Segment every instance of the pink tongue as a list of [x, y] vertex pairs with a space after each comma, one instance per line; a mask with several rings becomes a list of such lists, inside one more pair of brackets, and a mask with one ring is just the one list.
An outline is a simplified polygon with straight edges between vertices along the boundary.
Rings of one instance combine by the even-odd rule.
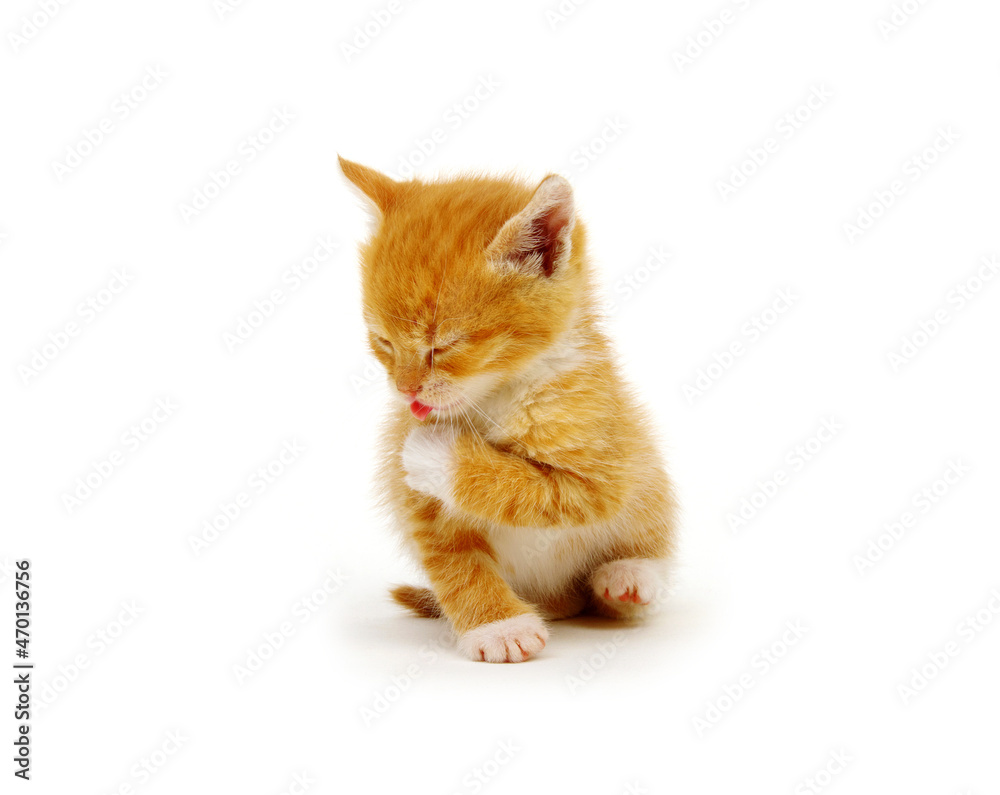
[[418, 420], [422, 421], [429, 415], [433, 408], [422, 403], [415, 399], [410, 405], [411, 412]]

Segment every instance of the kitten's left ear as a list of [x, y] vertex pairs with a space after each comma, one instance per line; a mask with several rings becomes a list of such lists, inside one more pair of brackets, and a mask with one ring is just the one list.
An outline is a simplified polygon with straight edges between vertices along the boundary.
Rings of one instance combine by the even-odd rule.
[[526, 272], [550, 277], [566, 264], [571, 250], [571, 236], [575, 220], [572, 190], [567, 180], [557, 175], [549, 175], [540, 183], [527, 206], [507, 221], [487, 248], [487, 255]]
[[390, 209], [396, 199], [400, 185], [397, 181], [374, 169], [348, 160], [338, 154], [338, 160], [344, 174], [367, 198], [371, 200], [383, 215]]

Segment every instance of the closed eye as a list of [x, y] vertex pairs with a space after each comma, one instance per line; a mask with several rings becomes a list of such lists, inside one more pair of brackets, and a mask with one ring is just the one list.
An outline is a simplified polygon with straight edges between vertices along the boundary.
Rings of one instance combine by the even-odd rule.
[[431, 349], [428, 354], [428, 360], [431, 365], [454, 350], [454, 342], [449, 342], [445, 344], [441, 344]]

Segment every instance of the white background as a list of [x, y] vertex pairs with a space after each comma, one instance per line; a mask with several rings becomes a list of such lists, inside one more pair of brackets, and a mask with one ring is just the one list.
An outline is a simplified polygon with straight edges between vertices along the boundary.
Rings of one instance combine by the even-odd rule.
[[[983, 264], [999, 254], [998, 6], [985, 0], [915, 3], [866, 2], [510, 3], [241, 3], [42, 2], [5, 3], [0, 48], [0, 263], [3, 275], [2, 575], [4, 660], [13, 661], [12, 561], [32, 559], [34, 696], [32, 781], [17, 788], [41, 793], [186, 792], [627, 793], [975, 793], [1000, 793], [996, 760], [1000, 605], [996, 508], [998, 281]], [[581, 619], [557, 624], [541, 657], [525, 665], [492, 666], [460, 660], [440, 623], [409, 617], [387, 600], [388, 583], [417, 580], [373, 506], [372, 447], [387, 390], [362, 344], [356, 253], [367, 215], [336, 169], [336, 152], [395, 174], [515, 169], [534, 181], [555, 170], [571, 178], [610, 306], [609, 325], [630, 378], [656, 414], [684, 509], [680, 568], [649, 624], [636, 629]], [[197, 555], [191, 542], [244, 492], [240, 514]], [[255, 474], [289, 443], [304, 449], [259, 493]], [[3, 778], [11, 780], [14, 688], [6, 686]], [[251, 313], [277, 288], [284, 298], [266, 318]], [[319, 264], [306, 258], [330, 238], [340, 246]], [[258, 134], [277, 113], [295, 117], [275, 133]], [[218, 172], [235, 159], [240, 172], [217, 191]], [[67, 500], [88, 478], [98, 485], [76, 505]], [[914, 520], [895, 540], [885, 528], [909, 514]], [[313, 268], [295, 290], [290, 268]], [[198, 190], [213, 198], [191, 215]], [[731, 191], [734, 170], [753, 173]]]

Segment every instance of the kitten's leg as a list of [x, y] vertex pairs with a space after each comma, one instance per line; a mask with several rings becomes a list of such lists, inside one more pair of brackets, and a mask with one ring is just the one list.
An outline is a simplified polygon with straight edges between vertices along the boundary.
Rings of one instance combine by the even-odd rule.
[[595, 569], [590, 578], [593, 606], [598, 613], [612, 618], [630, 618], [640, 615], [645, 607], [652, 601], [660, 584], [662, 563], [648, 558], [627, 558], [608, 562]]
[[518, 598], [499, 572], [493, 550], [484, 535], [449, 517], [437, 515], [412, 533], [441, 610], [451, 622], [458, 637], [458, 648], [470, 659], [489, 662], [522, 662], [543, 649], [549, 632], [531, 605]]

